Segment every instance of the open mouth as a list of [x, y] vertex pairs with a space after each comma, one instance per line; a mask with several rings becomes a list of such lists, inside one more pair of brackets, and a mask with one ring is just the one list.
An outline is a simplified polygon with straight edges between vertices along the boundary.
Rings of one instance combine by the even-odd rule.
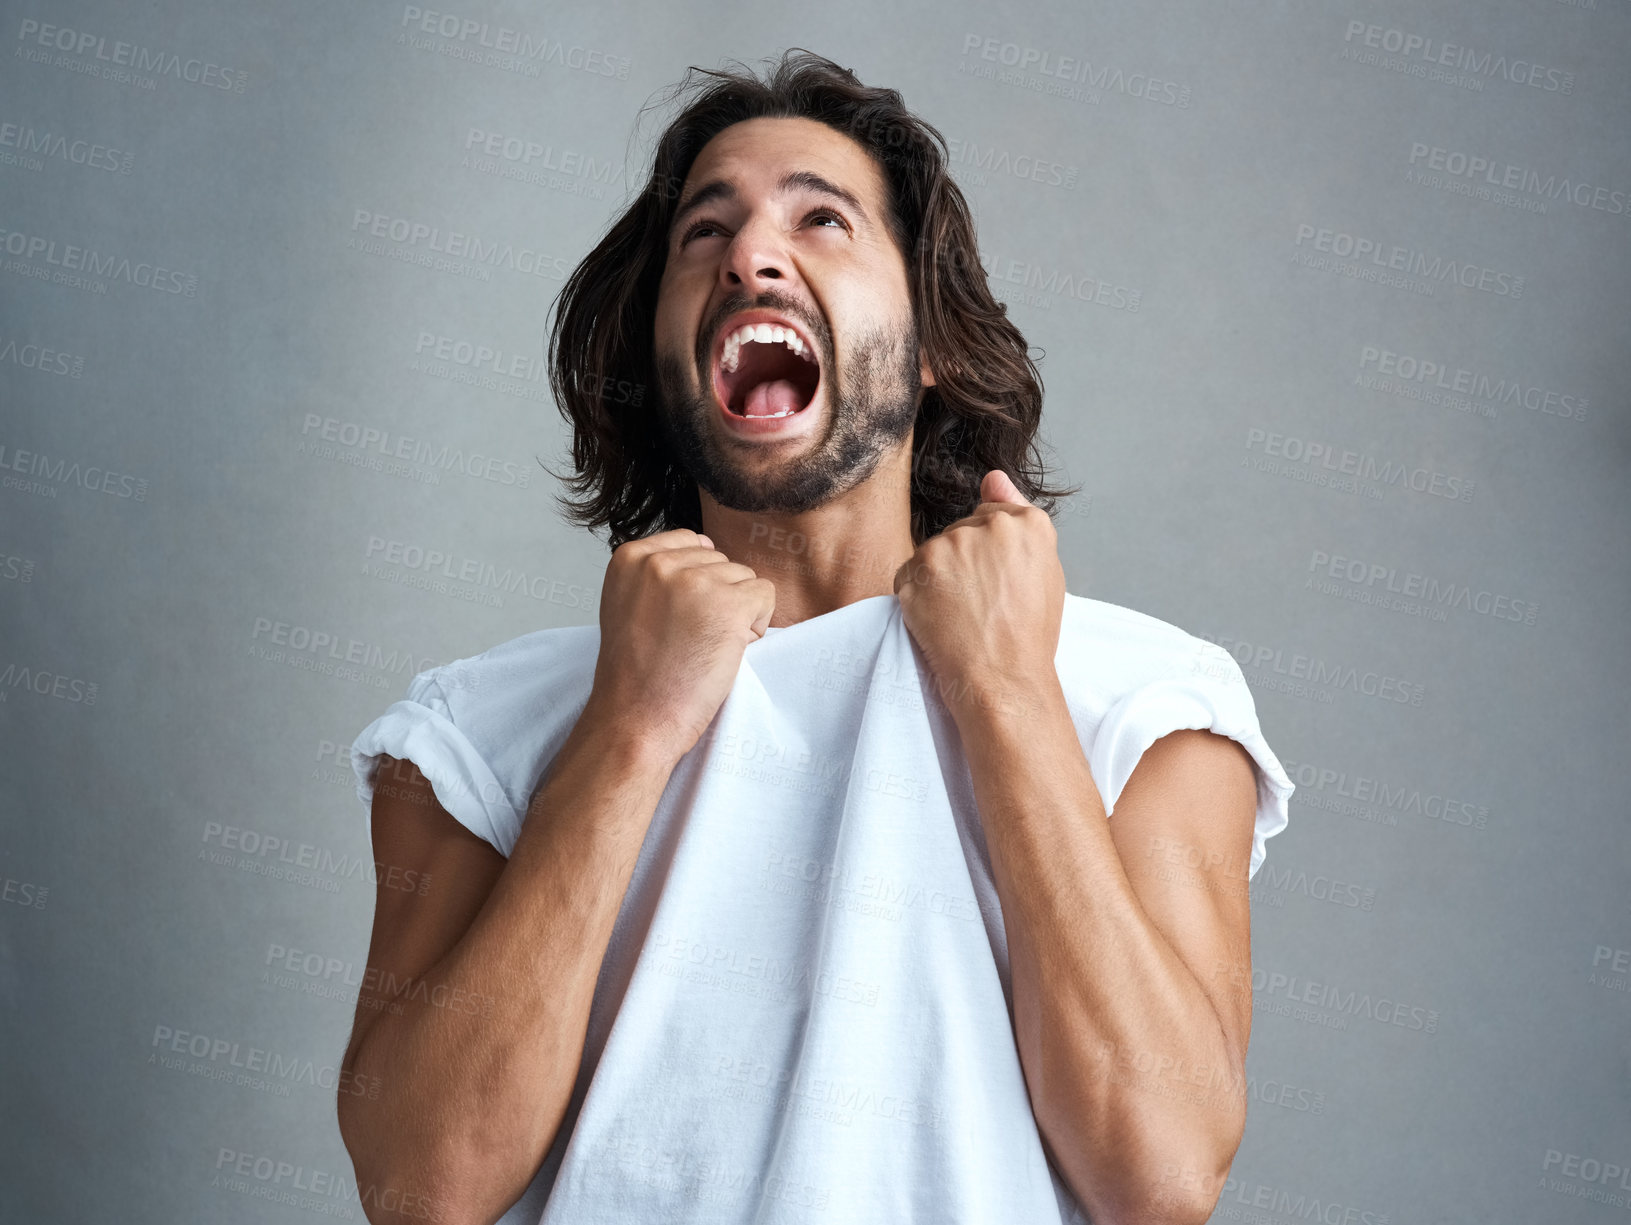
[[715, 392], [728, 413], [750, 418], [788, 417], [804, 411], [812, 401], [820, 381], [820, 368], [811, 345], [793, 328], [773, 323], [760, 322], [744, 324], [726, 333], [715, 361]]

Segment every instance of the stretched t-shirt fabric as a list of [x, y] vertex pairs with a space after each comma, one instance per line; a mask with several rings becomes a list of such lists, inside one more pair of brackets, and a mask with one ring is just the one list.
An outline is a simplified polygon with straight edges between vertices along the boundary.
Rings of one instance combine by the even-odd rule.
[[[702, 739], [675, 768], [652, 819], [597, 978], [579, 1077], [555, 1145], [503, 1225], [870, 1223], [1082, 1222], [1088, 1218], [1045, 1157], [1026, 1089], [1011, 1021], [1011, 983], [1003, 918], [959, 734], [905, 626], [896, 596], [875, 596], [768, 634], [747, 647], [734, 686]], [[414, 761], [451, 815], [508, 857], [533, 793], [588, 701], [599, 644], [598, 626], [543, 629], [414, 677], [407, 693], [361, 733], [351, 750], [360, 799], [370, 804], [379, 753]], [[1075, 729], [1108, 813], [1148, 745], [1176, 729], [1204, 728], [1239, 741], [1254, 758], [1258, 804], [1248, 874], [1264, 861], [1266, 840], [1286, 827], [1293, 785], [1261, 734], [1251, 693], [1230, 654], [1157, 618], [1093, 599], [1066, 595], [1056, 665]]]

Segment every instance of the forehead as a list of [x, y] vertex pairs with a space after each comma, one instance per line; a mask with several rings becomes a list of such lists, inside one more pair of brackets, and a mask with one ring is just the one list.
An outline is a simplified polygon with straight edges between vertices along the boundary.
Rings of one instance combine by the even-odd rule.
[[699, 153], [688, 173], [679, 203], [682, 207], [701, 184], [724, 179], [745, 191], [770, 190], [787, 171], [808, 170], [854, 192], [877, 218], [882, 215], [886, 190], [882, 173], [867, 150], [853, 139], [817, 120], [798, 118], [757, 118], [734, 123], [714, 136]]

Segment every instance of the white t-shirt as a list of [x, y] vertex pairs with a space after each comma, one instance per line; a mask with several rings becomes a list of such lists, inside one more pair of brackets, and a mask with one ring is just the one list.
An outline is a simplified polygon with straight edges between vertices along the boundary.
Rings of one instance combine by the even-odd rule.
[[[1045, 1158], [1012, 1033], [1010, 976], [1003, 920], [969, 774], [954, 725], [905, 626], [895, 595], [870, 597], [767, 635], [747, 647], [736, 683], [705, 735], [675, 768], [649, 827], [598, 976], [579, 1078], [557, 1139], [529, 1190], [503, 1218], [504, 1225], [863, 1223], [1086, 1222], [1087, 1217]], [[414, 761], [452, 816], [508, 856], [540, 777], [572, 729], [591, 692], [599, 626], [542, 629], [424, 674], [357, 738], [350, 753], [366, 806], [380, 753]], [[1255, 759], [1258, 805], [1248, 872], [1260, 868], [1267, 839], [1286, 827], [1293, 785], [1261, 734], [1250, 689], [1229, 653], [1151, 616], [1093, 599], [1066, 595], [1056, 665], [1080, 743], [1108, 813], [1147, 746], [1174, 729], [1205, 728], [1239, 741]]]

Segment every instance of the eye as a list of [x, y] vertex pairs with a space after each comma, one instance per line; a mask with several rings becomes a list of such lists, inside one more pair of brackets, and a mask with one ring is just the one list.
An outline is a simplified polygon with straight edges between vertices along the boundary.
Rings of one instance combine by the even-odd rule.
[[685, 230], [679, 241], [682, 247], [701, 231], [717, 228], [713, 222], [703, 220], [695, 222]]
[[[707, 220], [699, 220], [687, 227], [679, 239], [679, 245], [683, 247], [695, 237], [703, 236], [705, 231], [719, 231], [717, 224]], [[824, 219], [834, 222], [839, 229], [848, 230], [850, 226], [841, 215], [832, 210], [823, 208], [814, 210], [805, 219], [812, 222]]]

